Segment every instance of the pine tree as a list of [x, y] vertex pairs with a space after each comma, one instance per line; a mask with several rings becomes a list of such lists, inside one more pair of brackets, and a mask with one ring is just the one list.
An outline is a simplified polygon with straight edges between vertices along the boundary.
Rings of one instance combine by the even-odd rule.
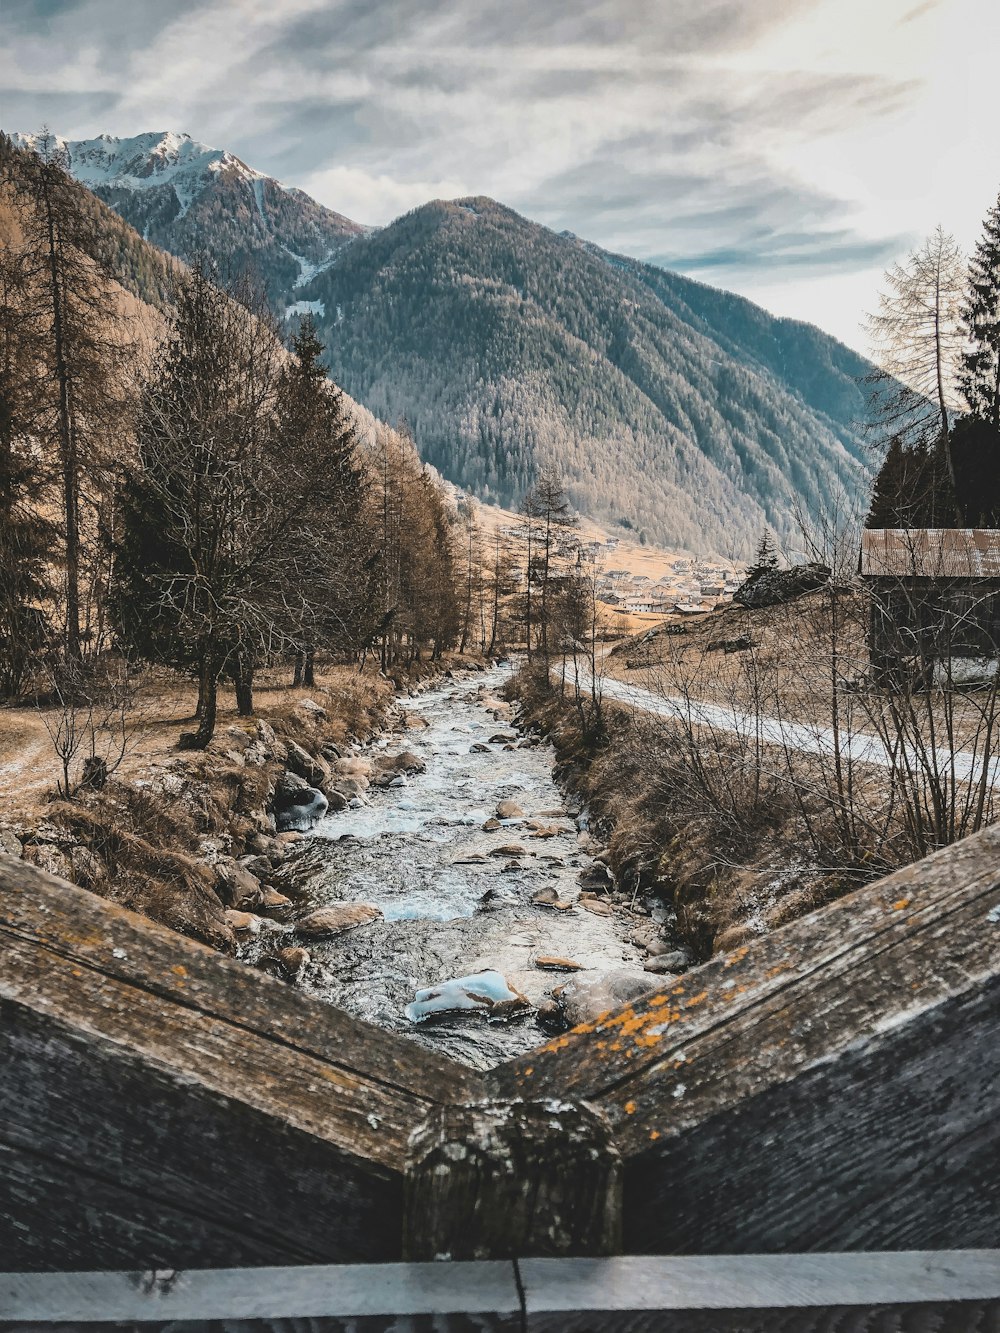
[[969, 265], [968, 293], [962, 309], [962, 318], [969, 346], [962, 356], [959, 384], [970, 411], [991, 426], [994, 431], [1000, 432], [1000, 197], [987, 214], [982, 234]]
[[778, 557], [772, 535], [768, 529], [764, 529], [758, 543], [753, 562], [748, 571], [748, 577], [755, 575], [759, 576], [776, 568], [778, 564]]

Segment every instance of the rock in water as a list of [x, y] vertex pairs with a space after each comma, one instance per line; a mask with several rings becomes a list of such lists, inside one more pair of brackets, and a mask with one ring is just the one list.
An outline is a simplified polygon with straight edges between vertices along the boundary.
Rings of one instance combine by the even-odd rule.
[[294, 927], [295, 933], [305, 938], [314, 939], [337, 934], [372, 922], [382, 918], [382, 911], [373, 905], [360, 903], [344, 903], [316, 909], [295, 923]]
[[496, 812], [497, 819], [520, 819], [524, 818], [524, 812], [514, 801], [508, 800], [503, 800], [497, 805]]
[[656, 989], [648, 974], [622, 971], [574, 976], [554, 993], [566, 1023], [570, 1027], [594, 1021], [605, 1013], [619, 1009]]
[[323, 793], [309, 786], [300, 778], [293, 774], [286, 773], [280, 778], [276, 788], [273, 805], [276, 828], [278, 832], [296, 831], [307, 832], [326, 814], [329, 804]]
[[432, 1017], [465, 1012], [481, 1014], [492, 1020], [511, 1017], [530, 1008], [529, 1002], [523, 994], [511, 988], [504, 977], [498, 971], [488, 970], [483, 972], [449, 980], [417, 991], [414, 1001], [405, 1008], [406, 1017], [413, 1023], [423, 1022]]

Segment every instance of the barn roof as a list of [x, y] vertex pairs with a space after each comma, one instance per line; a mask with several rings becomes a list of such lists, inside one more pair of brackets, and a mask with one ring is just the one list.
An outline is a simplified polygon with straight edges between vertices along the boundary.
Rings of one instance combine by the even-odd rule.
[[963, 578], [1000, 579], [1000, 529], [867, 529], [863, 531], [859, 569], [862, 576], [875, 577]]

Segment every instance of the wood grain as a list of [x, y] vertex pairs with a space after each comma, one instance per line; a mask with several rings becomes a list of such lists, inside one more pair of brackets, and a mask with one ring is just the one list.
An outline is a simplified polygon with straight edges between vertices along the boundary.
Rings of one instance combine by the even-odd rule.
[[393, 1258], [399, 1256], [402, 1177], [410, 1129], [440, 1097], [466, 1097], [471, 1081], [464, 1070], [431, 1058], [396, 1037], [346, 1016], [131, 913], [17, 862], [0, 865], [0, 1242], [7, 1267], [168, 1266]]
[[993, 829], [692, 973], [650, 999], [574, 1031], [494, 1074], [496, 1093], [585, 1097], [606, 1111], [626, 1163], [625, 1245], [628, 1252], [703, 1252], [937, 1245], [1000, 1245], [1000, 882], [1000, 835]]
[[530, 1255], [603, 1255], [620, 1253], [622, 1232], [622, 1164], [606, 1119], [592, 1108], [553, 1099], [538, 1103], [524, 1102], [437, 1108], [412, 1135], [404, 1189], [403, 1253], [410, 1260], [503, 1258]]

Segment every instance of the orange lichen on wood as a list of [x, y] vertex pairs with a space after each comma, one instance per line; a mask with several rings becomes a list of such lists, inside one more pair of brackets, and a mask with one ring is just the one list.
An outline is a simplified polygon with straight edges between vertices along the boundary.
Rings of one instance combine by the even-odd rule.
[[911, 899], [909, 898], [901, 898], [892, 904], [892, 911], [902, 911], [910, 905]]
[[744, 945], [729, 954], [725, 959], [724, 966], [728, 968], [737, 964], [744, 959], [749, 951], [749, 946]]

